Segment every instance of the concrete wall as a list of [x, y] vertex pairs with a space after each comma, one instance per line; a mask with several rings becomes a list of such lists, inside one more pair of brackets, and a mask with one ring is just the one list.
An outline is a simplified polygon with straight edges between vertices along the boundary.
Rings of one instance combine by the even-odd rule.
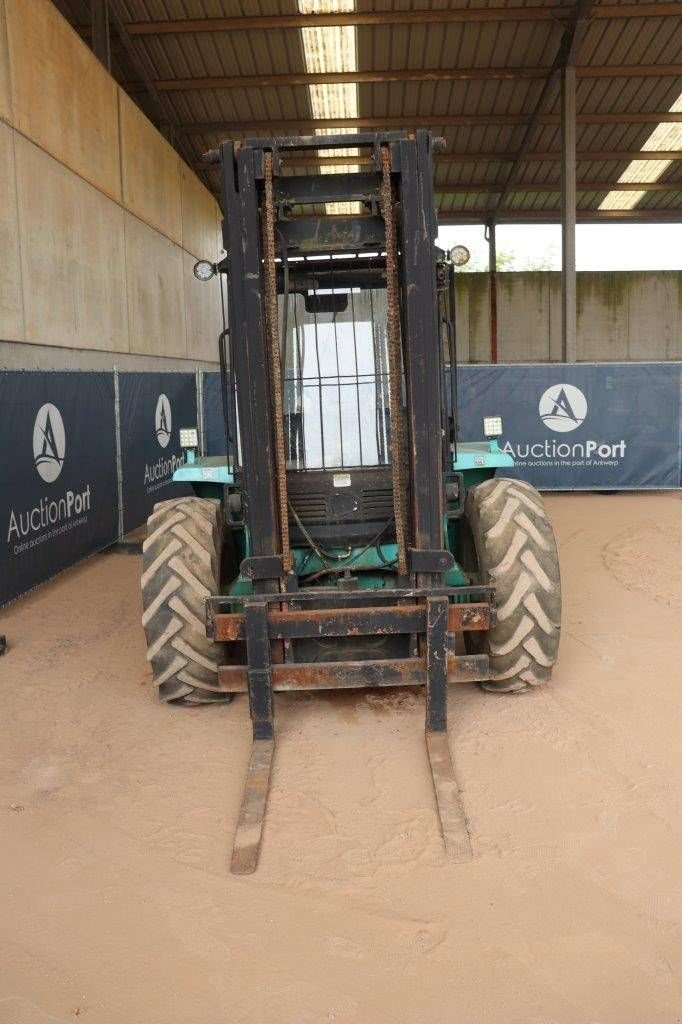
[[220, 302], [217, 280], [201, 285], [192, 274], [195, 258], [215, 258], [220, 251], [220, 212], [215, 200], [98, 61], [49, 0], [0, 0], [0, 366], [35, 368], [106, 368], [116, 363], [124, 369], [190, 368], [197, 364], [215, 367], [217, 335], [220, 329]]
[[[661, 361], [682, 359], [682, 271], [653, 271], [647, 272], [585, 272], [577, 274], [578, 361]], [[500, 362], [540, 362], [561, 360], [561, 274], [552, 272], [498, 273], [498, 357]], [[458, 318], [458, 350], [462, 361], [488, 362], [490, 357], [489, 300], [489, 278], [483, 273], [457, 274]]]

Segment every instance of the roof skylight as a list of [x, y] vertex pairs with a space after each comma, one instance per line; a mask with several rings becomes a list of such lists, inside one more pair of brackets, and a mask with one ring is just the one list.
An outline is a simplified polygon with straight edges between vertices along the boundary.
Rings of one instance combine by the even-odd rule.
[[[653, 131], [642, 147], [642, 151], [682, 150], [682, 122], [661, 122]], [[672, 163], [668, 160], [640, 160], [634, 159], [628, 166], [618, 180], [623, 183], [632, 183], [656, 181]], [[645, 189], [641, 190], [624, 191], [614, 190], [608, 193], [600, 205], [600, 210], [626, 210], [634, 208], [647, 193]], [[671, 114], [682, 112], [682, 92], [670, 109]]]
[[[336, 72], [352, 72], [357, 70], [357, 43], [355, 26], [336, 26], [302, 27], [301, 32], [307, 73], [314, 74]], [[358, 118], [358, 88], [356, 83], [323, 83], [308, 85], [313, 118]], [[298, 9], [300, 14], [312, 14], [346, 13], [355, 11], [355, 0], [298, 0]], [[357, 213], [359, 208], [357, 203], [333, 203], [325, 205], [328, 213]], [[321, 167], [321, 173], [356, 172], [359, 168], [354, 166], [326, 164]], [[329, 129], [316, 129], [317, 135], [343, 134], [344, 130], [339, 128]], [[357, 156], [357, 149], [338, 150], [338, 156]]]

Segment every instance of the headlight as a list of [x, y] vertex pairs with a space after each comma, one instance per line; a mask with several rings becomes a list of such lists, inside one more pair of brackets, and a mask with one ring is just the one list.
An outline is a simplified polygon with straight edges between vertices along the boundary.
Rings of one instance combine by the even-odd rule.
[[452, 262], [455, 266], [462, 266], [469, 262], [470, 256], [469, 250], [463, 245], [456, 245], [450, 250], [449, 255]]
[[198, 432], [197, 428], [180, 428], [180, 443], [181, 449], [198, 449]]
[[196, 278], [201, 281], [209, 281], [216, 273], [216, 265], [206, 260], [198, 260], [194, 266], [193, 271]]
[[502, 422], [502, 418], [498, 416], [492, 416], [490, 417], [484, 417], [483, 424], [483, 430], [485, 438], [497, 438], [501, 436], [503, 431]]

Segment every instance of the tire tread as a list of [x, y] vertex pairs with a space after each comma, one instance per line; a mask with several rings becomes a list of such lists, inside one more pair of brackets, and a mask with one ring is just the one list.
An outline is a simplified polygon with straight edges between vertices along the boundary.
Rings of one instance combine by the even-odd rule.
[[157, 503], [147, 522], [147, 537], [143, 545], [143, 561], [141, 582], [143, 614], [142, 620], [147, 642], [148, 654], [160, 699], [168, 702], [193, 705], [231, 699], [231, 695], [218, 691], [217, 670], [222, 657], [222, 646], [208, 639], [202, 629], [205, 597], [219, 592], [222, 537], [221, 510], [220, 501], [189, 496]]
[[490, 657], [491, 679], [482, 684], [487, 689], [498, 691], [521, 691], [548, 682], [558, 653], [561, 617], [561, 581], [555, 537], [541, 495], [527, 482], [495, 477], [470, 489], [467, 496], [465, 514], [472, 533], [478, 560], [480, 581], [496, 587], [496, 606], [501, 613], [494, 627], [487, 635], [486, 647]]

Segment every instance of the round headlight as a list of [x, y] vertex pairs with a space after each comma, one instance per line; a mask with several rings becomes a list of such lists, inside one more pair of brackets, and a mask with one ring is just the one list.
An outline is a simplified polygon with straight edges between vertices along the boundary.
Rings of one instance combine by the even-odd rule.
[[193, 271], [196, 278], [201, 281], [208, 281], [215, 275], [216, 271], [215, 265], [209, 261], [205, 260], [198, 260], [194, 266]]
[[449, 254], [452, 262], [455, 266], [462, 266], [469, 262], [470, 256], [469, 250], [463, 245], [456, 245], [451, 249]]

